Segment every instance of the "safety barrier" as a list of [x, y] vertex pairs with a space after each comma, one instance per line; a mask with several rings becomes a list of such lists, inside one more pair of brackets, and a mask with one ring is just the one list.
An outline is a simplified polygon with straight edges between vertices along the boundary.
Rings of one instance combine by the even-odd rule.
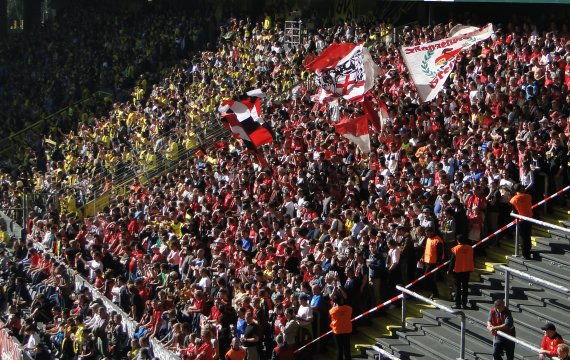
[[59, 110], [44, 118], [32, 124], [2, 140], [3, 147], [0, 150], [0, 157], [8, 157], [22, 152], [17, 149], [21, 149], [23, 145], [30, 145], [30, 139], [35, 139], [39, 140], [42, 135], [46, 133], [40, 129], [42, 129], [49, 125], [50, 121], [59, 117], [63, 114], [76, 107], [98, 98], [103, 98], [112, 96], [112, 94], [101, 91], [97, 91], [91, 95]]
[[[497, 331], [497, 335], [516, 343], [532, 351], [537, 353], [537, 356], [540, 352], [542, 350], [533, 345], [522, 340], [505, 333], [501, 331]], [[551, 360], [561, 360], [557, 357], [550, 357]]]
[[[352, 322], [356, 321], [386, 306], [388, 306], [403, 298], [403, 293], [401, 293], [365, 312], [351, 319]], [[511, 227], [517, 222], [513, 221], [492, 233], [472, 246], [474, 249], [482, 245]], [[450, 261], [446, 261], [428, 272], [409, 283], [404, 288], [408, 289], [448, 265]], [[533, 205], [532, 208], [534, 209], [557, 197], [570, 189], [570, 185]], [[296, 350], [295, 353], [299, 352], [317, 342], [328, 335], [332, 334], [332, 330], [323, 334]]]
[[505, 272], [505, 287], [504, 285], [505, 300], [504, 298], [505, 305], [508, 309], [509, 304], [510, 294], [510, 273], [533, 283], [541, 285], [558, 291], [563, 293], [570, 294], [570, 290], [566, 287], [562, 286], [541, 278], [527, 274], [527, 273], [509, 267], [507, 266], [501, 265], [497, 268]]

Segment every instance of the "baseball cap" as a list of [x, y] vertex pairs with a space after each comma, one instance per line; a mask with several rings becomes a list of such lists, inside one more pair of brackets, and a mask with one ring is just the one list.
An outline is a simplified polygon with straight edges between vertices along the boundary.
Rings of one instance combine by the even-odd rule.
[[549, 322], [547, 323], [541, 327], [541, 330], [550, 330], [555, 331], [556, 329], [555, 325], [553, 323]]

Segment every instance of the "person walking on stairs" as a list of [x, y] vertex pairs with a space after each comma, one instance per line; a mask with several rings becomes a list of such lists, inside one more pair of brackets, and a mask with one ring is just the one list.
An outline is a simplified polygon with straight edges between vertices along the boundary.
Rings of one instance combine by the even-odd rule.
[[515, 343], [497, 334], [498, 330], [510, 336], [516, 336], [513, 317], [509, 309], [507, 309], [503, 300], [498, 298], [494, 303], [494, 307], [490, 311], [487, 323], [487, 329], [489, 329], [494, 337], [493, 342], [493, 360], [503, 360], [502, 356], [504, 351], [507, 360], [514, 360], [514, 355]]
[[455, 237], [458, 244], [451, 249], [451, 257], [448, 270], [448, 274], [453, 273], [454, 280], [455, 304], [453, 308], [458, 309], [462, 308], [466, 309], [468, 302], [468, 284], [471, 272], [474, 272], [474, 251], [472, 246], [466, 244], [465, 238], [460, 234]]
[[[526, 193], [523, 184], [516, 184], [514, 188], [516, 195], [513, 196], [510, 201], [516, 211], [519, 215], [531, 218], [533, 217], [532, 204], [532, 196]], [[531, 241], [532, 223], [528, 221], [524, 221], [516, 220], [520, 221], [519, 228], [519, 235], [522, 242], [522, 251], [523, 257], [527, 260], [531, 260]]]

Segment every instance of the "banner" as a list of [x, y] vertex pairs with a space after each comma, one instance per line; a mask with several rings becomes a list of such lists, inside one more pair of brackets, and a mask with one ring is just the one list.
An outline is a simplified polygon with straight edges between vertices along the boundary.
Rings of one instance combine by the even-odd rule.
[[273, 140], [273, 135], [267, 124], [262, 119], [261, 103], [260, 99], [265, 96], [259, 89], [255, 89], [248, 92], [242, 96], [240, 101], [230, 99], [221, 103], [218, 110], [222, 118], [222, 123], [227, 129], [231, 131], [234, 136], [241, 139], [245, 142], [251, 144], [251, 147], [256, 148], [262, 145], [271, 143]]
[[454, 36], [433, 42], [415, 46], [401, 47], [401, 53], [405, 63], [422, 101], [430, 101], [438, 94], [451, 72], [455, 64], [456, 57], [464, 50], [490, 37], [493, 33], [493, 27], [490, 23], [481, 28], [462, 27], [457, 29]]
[[349, 100], [358, 101], [362, 101], [364, 95], [373, 87], [375, 79], [378, 73], [378, 68], [372, 59], [368, 50], [361, 44], [357, 45], [350, 43], [333, 43], [317, 57], [308, 56], [304, 64], [307, 69], [315, 72], [315, 82], [320, 88], [317, 96], [314, 101], [324, 102], [332, 100], [335, 97], [342, 97]]
[[[6, 329], [2, 329], [0, 332], [0, 355], [2, 360], [23, 360], [23, 348], [21, 344], [14, 337], [10, 336]], [[0, 320], [0, 327], [4, 327], [6, 325]]]

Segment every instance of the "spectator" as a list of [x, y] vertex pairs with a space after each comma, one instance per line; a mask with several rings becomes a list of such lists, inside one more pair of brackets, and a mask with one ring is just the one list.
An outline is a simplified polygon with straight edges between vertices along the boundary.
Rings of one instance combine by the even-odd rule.
[[564, 344], [559, 344], [557, 350], [557, 357], [561, 360], [568, 360], [569, 358], [569, 349], [568, 345]]
[[560, 335], [556, 332], [556, 328], [554, 324], [549, 322], [540, 328], [544, 331], [544, 336], [542, 340], [540, 349], [539, 358], [541, 360], [546, 358], [556, 356], [558, 353], [558, 349], [560, 344], [564, 344], [564, 341]]
[[260, 338], [259, 333], [259, 326], [253, 317], [253, 312], [247, 312], [245, 316], [246, 321], [247, 325], [243, 334], [241, 337], [241, 342], [246, 349], [246, 353], [247, 359], [258, 360], [260, 359], [258, 350]]
[[494, 303], [494, 307], [491, 308], [487, 323], [487, 329], [490, 330], [493, 336], [493, 360], [502, 360], [503, 351], [506, 355], [507, 360], [514, 360], [514, 355], [515, 343], [497, 334], [498, 330], [510, 336], [515, 336], [515, 332], [514, 321], [510, 310], [506, 308], [503, 300], [497, 299]]

